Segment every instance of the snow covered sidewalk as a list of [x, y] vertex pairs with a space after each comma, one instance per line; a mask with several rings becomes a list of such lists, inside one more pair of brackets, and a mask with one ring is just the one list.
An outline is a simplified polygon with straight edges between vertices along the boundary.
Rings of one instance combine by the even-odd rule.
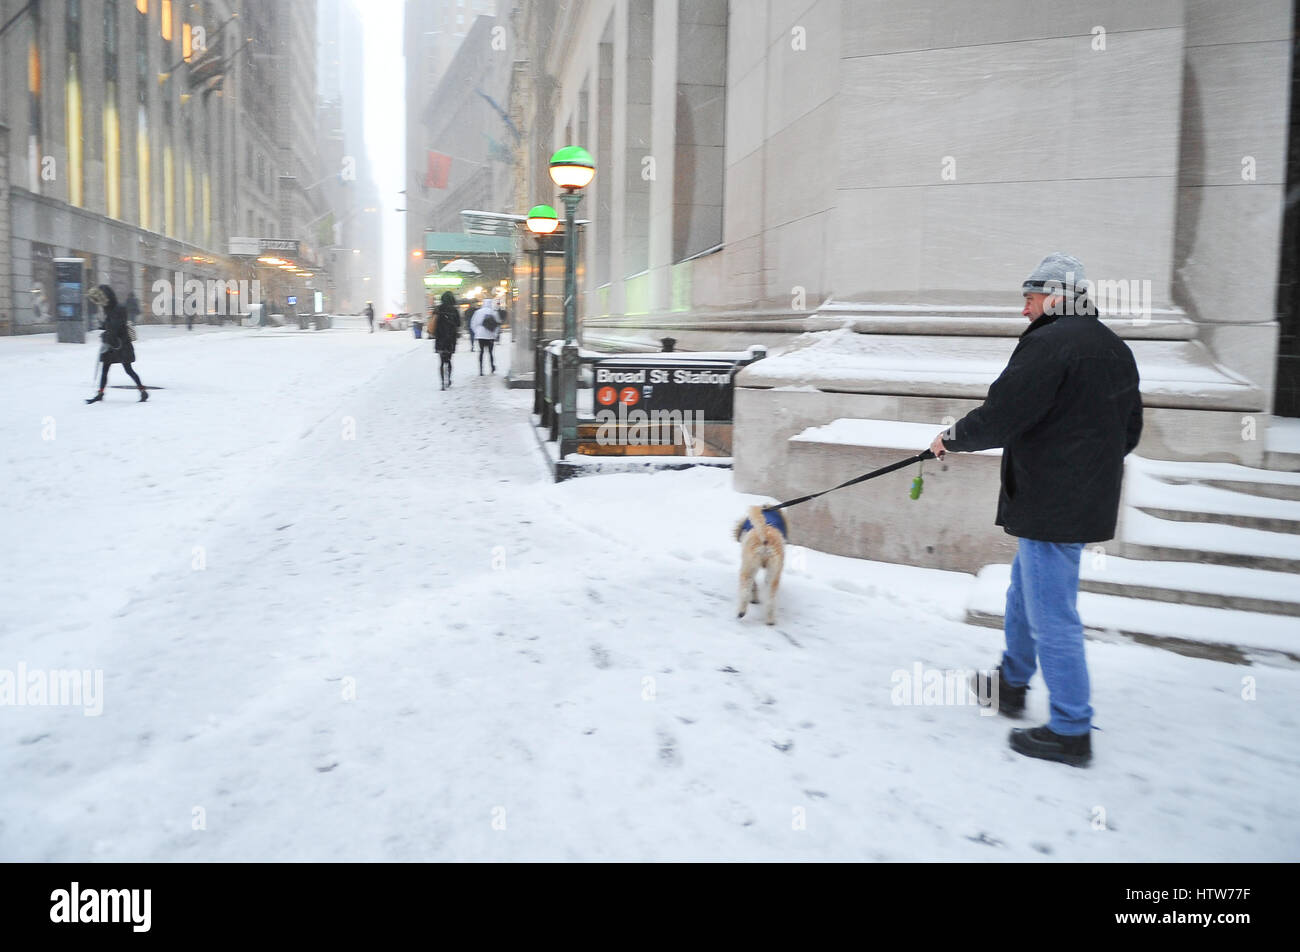
[[[102, 669], [102, 716], [71, 706], [0, 706], [0, 860], [214, 860], [679, 859], [1236, 860], [1300, 858], [1299, 671], [1201, 661], [1129, 644], [1088, 644], [1098, 725], [1093, 766], [1085, 771], [1024, 759], [1006, 749], [1008, 722], [965, 703], [936, 704], [904, 679], [995, 662], [1001, 633], [961, 623], [972, 577], [808, 553], [791, 555], [777, 627], [733, 618], [738, 550], [730, 534], [748, 499], [730, 490], [730, 473], [704, 470], [549, 482], [526, 421], [531, 395], [471, 370], [476, 355], [457, 353], [455, 388], [442, 394], [428, 341], [342, 329], [322, 333], [243, 331], [141, 340], [139, 369], [146, 383], [167, 387], [143, 407], [125, 390], [90, 408], [81, 405], [90, 351], [69, 345], [0, 341], [8, 570], [0, 581], [0, 670]], [[1046, 689], [1035, 680], [1027, 725], [1046, 719]]]

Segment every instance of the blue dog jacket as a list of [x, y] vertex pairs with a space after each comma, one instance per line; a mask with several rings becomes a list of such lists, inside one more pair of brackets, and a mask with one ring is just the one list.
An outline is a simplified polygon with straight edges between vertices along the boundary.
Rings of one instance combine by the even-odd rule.
[[[763, 510], [764, 520], [767, 524], [777, 529], [781, 534], [783, 538], [787, 538], [787, 526], [780, 510]], [[752, 524], [747, 517], [742, 526], [742, 533], [748, 531], [753, 528]]]

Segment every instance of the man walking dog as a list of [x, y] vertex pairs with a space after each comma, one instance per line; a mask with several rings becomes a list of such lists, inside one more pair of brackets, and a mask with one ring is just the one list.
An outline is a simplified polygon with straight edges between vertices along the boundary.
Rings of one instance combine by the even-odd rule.
[[1028, 684], [1039, 665], [1049, 692], [1050, 720], [1044, 726], [1011, 731], [1010, 746], [1023, 755], [1082, 766], [1090, 762], [1092, 714], [1082, 626], [1076, 609], [1081, 551], [1085, 544], [1112, 539], [1117, 522], [1124, 456], [1136, 446], [1143, 428], [1138, 369], [1129, 347], [1097, 318], [1080, 260], [1058, 252], [1047, 256], [1023, 284], [1024, 316], [1030, 321], [1001, 376], [991, 385], [985, 402], [932, 441], [934, 455], [1003, 447], [996, 523], [1019, 541], [1007, 593], [1004, 627], [1006, 646], [1000, 665], [971, 682], [979, 699], [999, 698], [999, 712], [1015, 718], [1023, 712]]

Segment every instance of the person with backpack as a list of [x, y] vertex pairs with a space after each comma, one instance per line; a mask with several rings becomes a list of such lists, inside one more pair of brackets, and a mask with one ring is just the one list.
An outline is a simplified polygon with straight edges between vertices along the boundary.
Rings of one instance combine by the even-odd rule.
[[483, 358], [485, 351], [489, 359], [491, 373], [495, 374], [494, 346], [499, 333], [500, 323], [496, 315], [494, 302], [486, 299], [480, 308], [475, 312], [471, 321], [471, 330], [473, 338], [477, 341], [479, 350], [479, 373], [483, 376]]
[[139, 402], [148, 401], [148, 391], [132, 367], [135, 357], [133, 343], [135, 332], [128, 322], [125, 308], [118, 304], [114, 291], [108, 285], [102, 284], [88, 292], [88, 298], [99, 306], [104, 314], [101, 337], [100, 359], [102, 366], [99, 388], [95, 396], [86, 400], [87, 404], [103, 401], [109, 368], [115, 363], [121, 363], [128, 375], [134, 380], [139, 392]]
[[452, 354], [455, 350], [461, 324], [461, 317], [456, 305], [455, 296], [450, 292], [444, 292], [437, 307], [432, 314], [428, 323], [428, 333], [434, 342], [434, 348], [440, 359], [440, 377], [442, 390], [450, 389], [452, 376]]

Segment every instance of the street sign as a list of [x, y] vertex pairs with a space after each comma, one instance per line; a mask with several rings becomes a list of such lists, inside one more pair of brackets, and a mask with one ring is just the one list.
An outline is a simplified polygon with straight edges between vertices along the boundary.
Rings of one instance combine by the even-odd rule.
[[734, 362], [692, 360], [679, 362], [638, 360], [634, 357], [596, 359], [593, 363], [596, 409], [634, 408], [648, 412], [661, 411], [693, 412], [704, 420], [724, 422], [732, 420]]
[[459, 288], [463, 282], [463, 278], [459, 274], [449, 273], [441, 273], [429, 272], [424, 279], [424, 283], [427, 288]]
[[297, 306], [297, 296], [291, 295], [286, 297], [286, 303], [291, 306]]
[[291, 256], [295, 257], [299, 256], [299, 244], [298, 240], [281, 239], [259, 239], [259, 250], [262, 252], [288, 252]]

